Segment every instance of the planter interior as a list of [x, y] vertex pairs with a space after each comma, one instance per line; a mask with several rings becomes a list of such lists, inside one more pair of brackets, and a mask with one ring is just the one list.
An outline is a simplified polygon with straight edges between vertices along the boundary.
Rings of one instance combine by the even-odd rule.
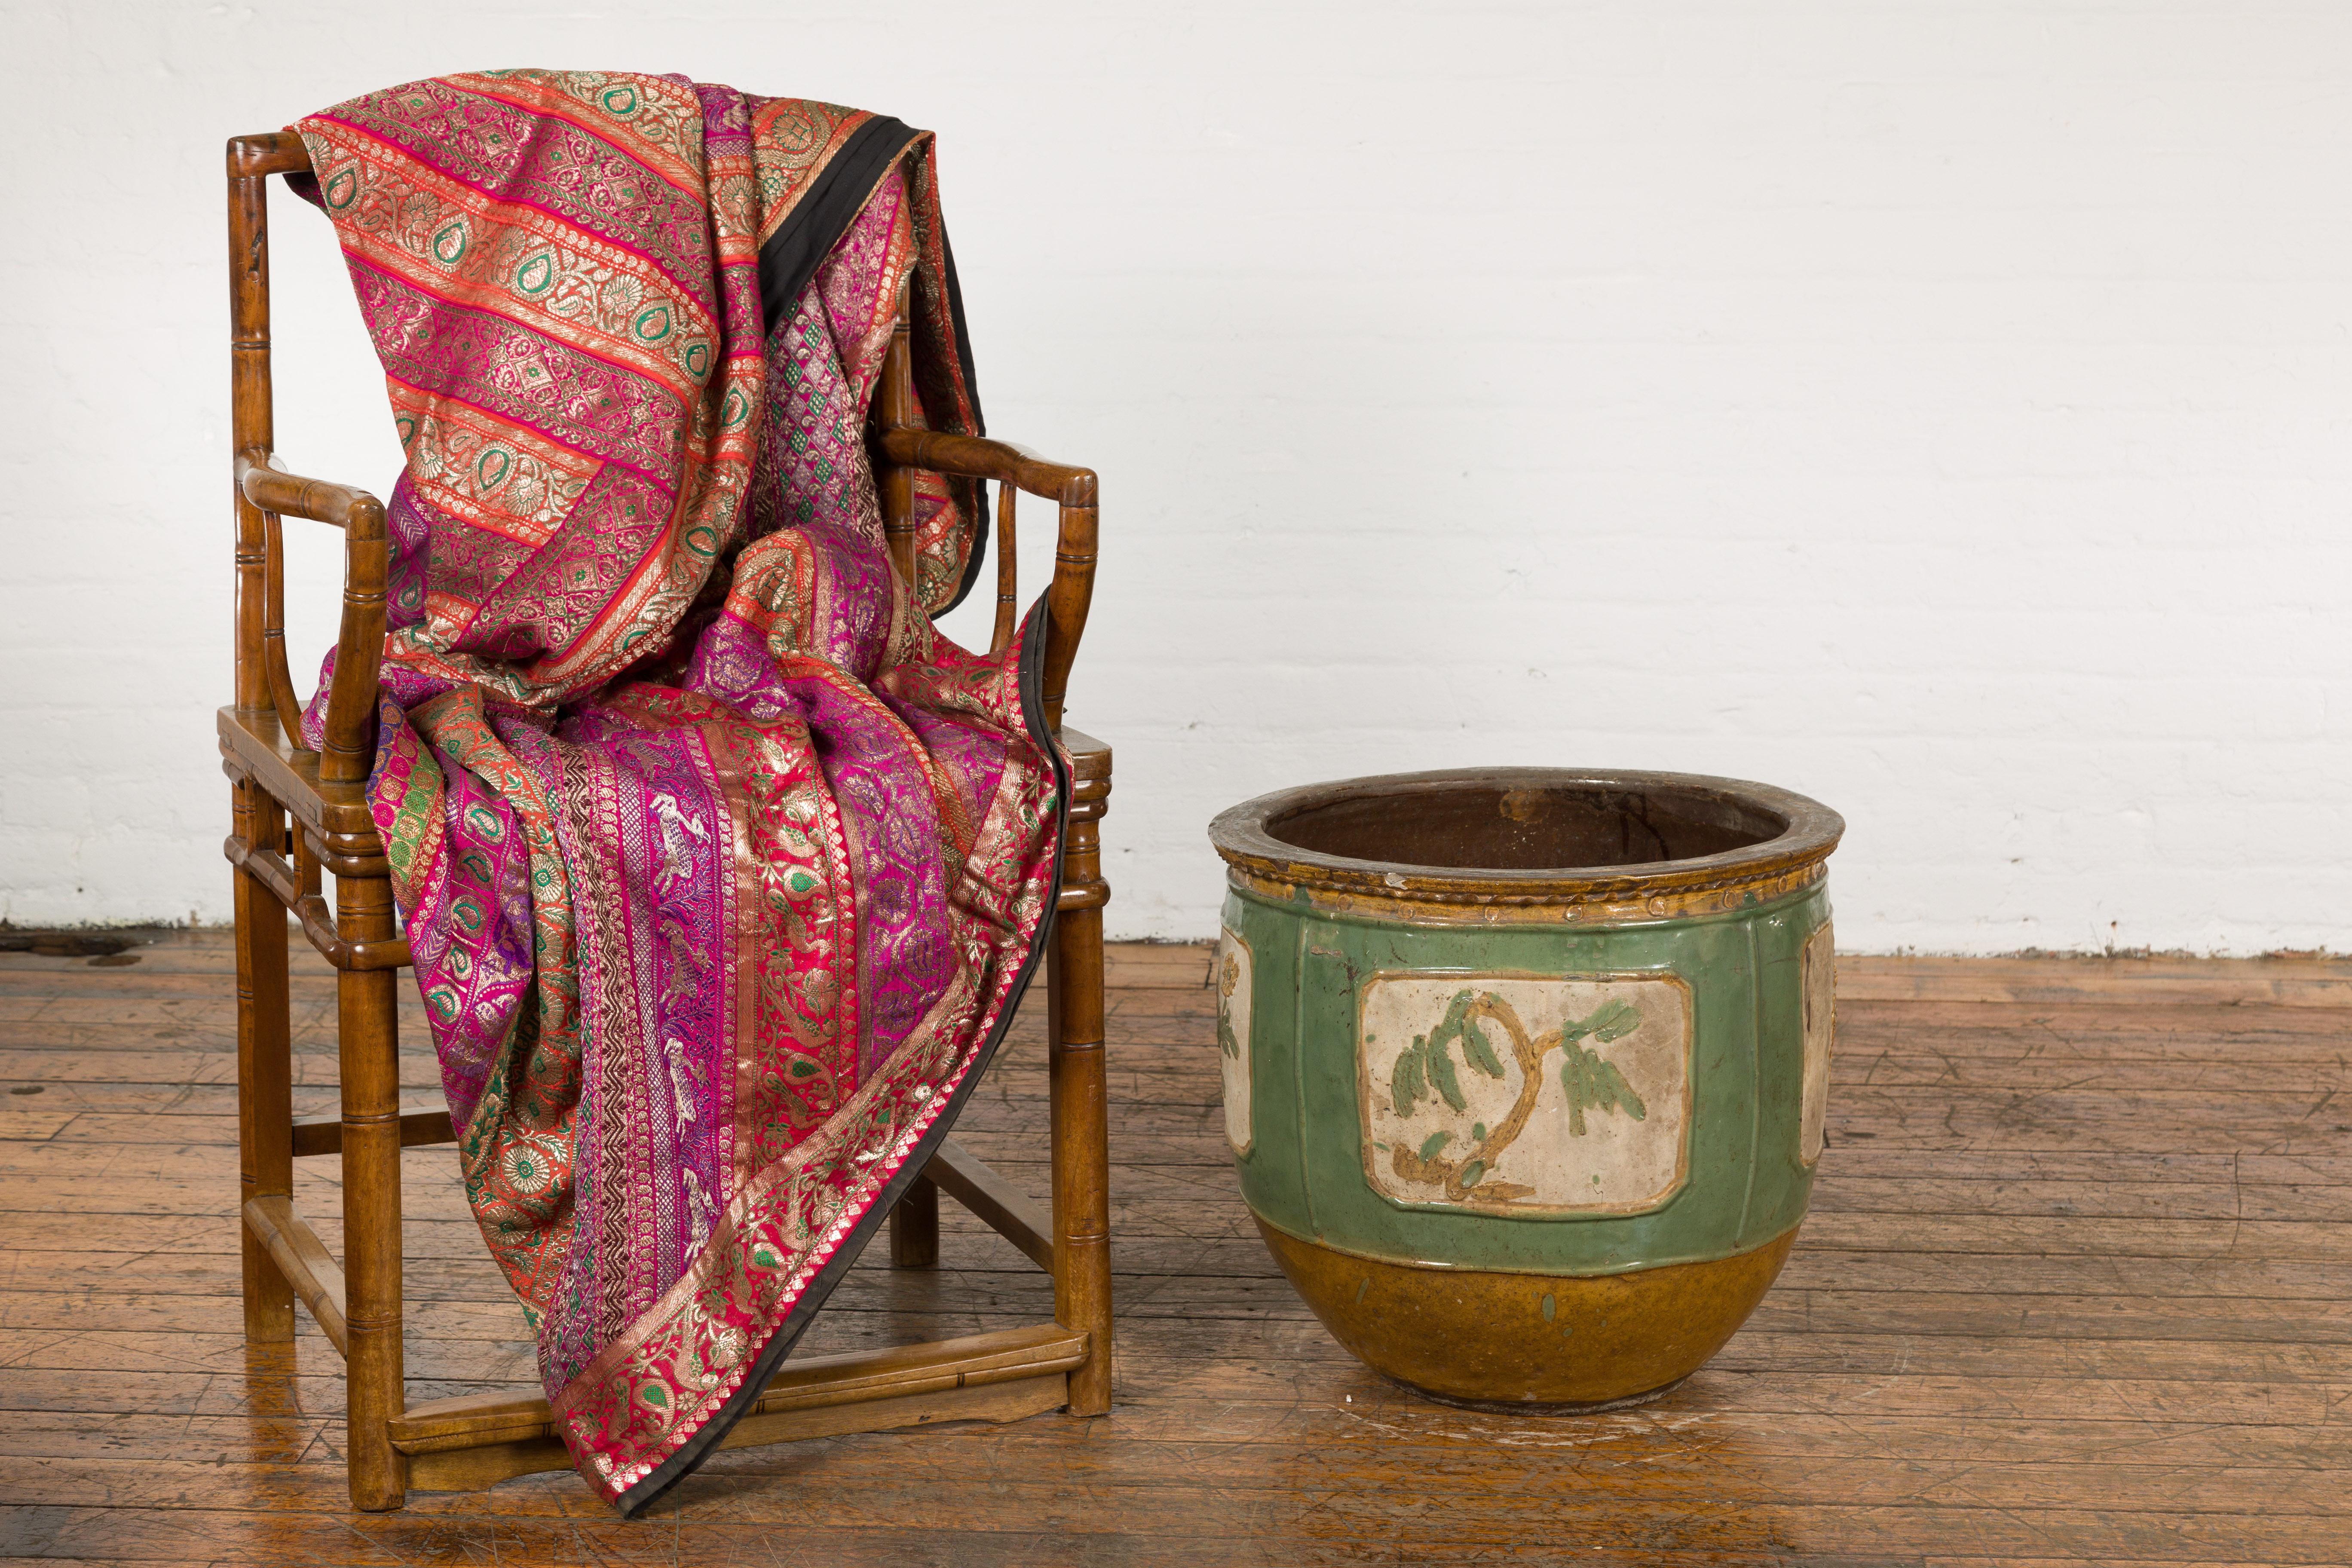
[[1443, 869], [1521, 871], [1619, 868], [1707, 858], [1767, 843], [1790, 829], [1788, 817], [1720, 792], [1669, 784], [1632, 791], [1594, 784], [1450, 782], [1419, 788], [1351, 795], [1283, 810], [1265, 822], [1269, 837], [1309, 855]]

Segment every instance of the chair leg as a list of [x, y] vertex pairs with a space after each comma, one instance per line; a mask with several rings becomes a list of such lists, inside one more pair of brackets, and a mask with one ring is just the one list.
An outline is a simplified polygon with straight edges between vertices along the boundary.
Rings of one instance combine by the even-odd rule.
[[1108, 891], [1100, 876], [1098, 825], [1110, 789], [1108, 773], [1076, 780], [1066, 850], [1065, 880], [1048, 978], [1048, 1016], [1055, 1317], [1065, 1328], [1084, 1328], [1089, 1334], [1088, 1360], [1069, 1373], [1069, 1409], [1076, 1415], [1104, 1415], [1111, 1405], [1112, 1299], [1108, 1229], [1108, 1174], [1104, 1046], [1104, 956], [1101, 910]]
[[[395, 971], [343, 971], [338, 979], [345, 1268], [347, 1279], [347, 1455], [351, 1497], [356, 1509], [381, 1510], [403, 1507], [407, 1488], [407, 1458], [391, 1446], [387, 1422], [404, 1412], [402, 1293], [402, 1218]], [[383, 876], [337, 875], [338, 931], [346, 941], [383, 941], [394, 934], [389, 880]]]
[[[292, 1190], [290, 1046], [286, 910], [260, 880], [240, 869], [233, 872], [237, 975], [238, 1107], [243, 1298], [245, 1334], [253, 1342], [290, 1342], [294, 1333], [294, 1291], [260, 1241], [242, 1224], [243, 1205], [262, 1194], [290, 1195]], [[242, 781], [233, 786], [234, 832], [248, 844], [268, 844], [283, 832], [283, 814], [278, 805], [257, 785]]]
[[897, 1268], [936, 1266], [939, 1256], [939, 1194], [937, 1185], [928, 1176], [914, 1180], [893, 1210], [889, 1219], [892, 1263]]

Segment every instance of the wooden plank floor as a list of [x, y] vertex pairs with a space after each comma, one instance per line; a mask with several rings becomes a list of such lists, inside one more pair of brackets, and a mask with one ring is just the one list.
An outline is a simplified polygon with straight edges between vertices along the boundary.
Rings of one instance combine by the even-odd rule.
[[[2352, 966], [1862, 961], [1843, 970], [1830, 1142], [1810, 1220], [1780, 1284], [1717, 1361], [1653, 1407], [1575, 1420], [1491, 1417], [1415, 1402], [1351, 1362], [1289, 1294], [1247, 1221], [1222, 1145], [1211, 1005], [1198, 950], [1121, 950], [1110, 1011], [1120, 1384], [1113, 1415], [863, 1436], [721, 1455], [643, 1522], [620, 1522], [571, 1475], [530, 1477], [478, 1495], [416, 1495], [404, 1513], [362, 1516], [344, 1506], [338, 1360], [306, 1318], [290, 1364], [243, 1347], [236, 1303], [232, 979], [222, 937], [178, 934], [137, 950], [137, 963], [0, 954], [0, 1554], [89, 1562], [290, 1563], [2346, 1563], [2352, 1546]], [[412, 1398], [531, 1382], [532, 1350], [465, 1215], [446, 1148], [408, 1153]], [[975, 1331], [1050, 1315], [1045, 1277], [948, 1204], [941, 1269], [893, 1273], [874, 1248], [810, 1336], [811, 1352]], [[1043, 1194], [1041, 1044], [1034, 1016], [971, 1106], [960, 1135], [1008, 1176]], [[331, 984], [313, 960], [297, 981], [299, 1114], [332, 1109]], [[308, 1162], [298, 1201], [333, 1238], [333, 1162]], [[436, 1081], [414, 1016], [405, 1078], [423, 1094]]]

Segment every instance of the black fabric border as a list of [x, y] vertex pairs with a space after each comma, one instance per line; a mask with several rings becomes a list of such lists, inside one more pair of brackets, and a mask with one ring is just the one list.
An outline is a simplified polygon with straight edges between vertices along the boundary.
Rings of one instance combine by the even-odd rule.
[[[944, 283], [966, 396], [972, 410], [975, 436], [985, 436], [985, 426], [961, 291], [944, 215], [940, 217], [940, 237], [943, 261]], [[972, 521], [972, 538], [963, 575], [958, 590], [939, 614], [950, 613], [967, 598], [980, 578], [992, 532], [987, 481], [973, 480], [977, 514]]]
[[792, 307], [824, 259], [857, 216], [891, 164], [922, 134], [894, 117], [875, 115], [856, 127], [774, 233], [761, 247], [758, 268], [764, 329], [770, 330]]
[[[761, 247], [758, 269], [764, 335], [797, 298], [860, 211], [891, 164], [925, 134], [894, 117], [875, 115], [858, 126], [778, 229]], [[940, 229], [946, 295], [965, 395], [972, 411], [975, 436], [986, 434], [967, 321], [951, 246], [942, 216]], [[980, 578], [991, 530], [986, 481], [975, 479], [976, 514], [971, 520], [971, 544], [961, 581], [953, 597], [937, 614], [944, 615], [963, 603]]]
[[976, 372], [958, 272], [943, 214], [940, 220], [940, 236], [943, 262], [945, 286], [957, 351], [963, 374], [965, 395], [972, 411], [975, 435], [985, 436], [985, 420], [978, 390]]
[[1072, 782], [1069, 767], [1045, 722], [1042, 696], [1042, 670], [1045, 635], [1045, 603], [1042, 595], [1025, 620], [1020, 683], [1024, 720], [1031, 740], [1044, 749], [1056, 779], [1055, 844], [1051, 881], [1053, 895], [999, 1018], [948, 1105], [874, 1202], [853, 1233], [808, 1284], [784, 1322], [771, 1336], [745, 1379], [702, 1427], [675, 1454], [614, 1500], [624, 1518], [635, 1519], [697, 1468], [754, 1404], [830, 1295], [950, 1131], [965, 1103], [989, 1068], [1047, 950], [1056, 921], [1066, 847]]

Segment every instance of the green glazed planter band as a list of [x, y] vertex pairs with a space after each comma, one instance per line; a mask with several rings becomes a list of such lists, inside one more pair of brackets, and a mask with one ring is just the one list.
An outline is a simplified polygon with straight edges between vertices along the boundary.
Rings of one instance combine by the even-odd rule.
[[1362, 1342], [1377, 1289], [1394, 1324], [1444, 1307], [1412, 1298], [1424, 1275], [1454, 1270], [1457, 1309], [1519, 1313], [1539, 1341], [1591, 1306], [1585, 1345], [1606, 1340], [1603, 1297], [1566, 1287], [1657, 1270], [1618, 1289], [1705, 1302], [1717, 1322], [1683, 1324], [1671, 1355], [1622, 1342], [1613, 1356], [1637, 1382], [1691, 1352], [1711, 1354], [1761, 1295], [1804, 1214], [1820, 1145], [1831, 1035], [1832, 952], [1824, 866], [1843, 826], [1820, 804], [1766, 785], [1674, 774], [1489, 768], [1350, 781], [1268, 795], [1219, 816], [1210, 829], [1230, 880], [1216, 976], [1228, 1129], [1244, 1197], [1286, 1269], [1337, 1333], [1382, 1369], [1449, 1397], [1527, 1401], [1538, 1383], [1569, 1404], [1627, 1396], [1583, 1356], [1572, 1378], [1520, 1376], [1527, 1356], [1489, 1347], [1474, 1386], [1438, 1388], [1423, 1362], [1400, 1373]]

